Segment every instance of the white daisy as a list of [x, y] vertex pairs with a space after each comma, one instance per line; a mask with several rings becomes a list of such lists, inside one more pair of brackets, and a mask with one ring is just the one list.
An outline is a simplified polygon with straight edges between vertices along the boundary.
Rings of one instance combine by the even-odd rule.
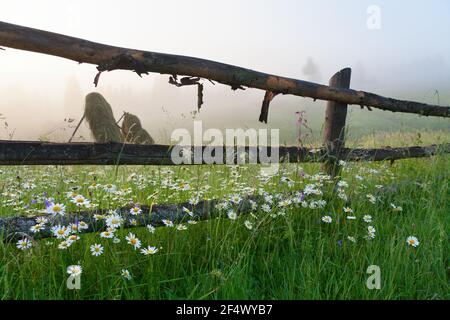
[[368, 238], [372, 238], [371, 239], [375, 238], [376, 229], [372, 226], [368, 226]]
[[31, 230], [34, 234], [35, 233], [39, 232], [45, 228], [45, 227], [43, 224], [39, 224], [39, 223], [35, 225], [31, 227], [30, 228], [30, 232]]
[[193, 212], [187, 208], [183, 206], [182, 209], [182, 211], [186, 213], [190, 216], [193, 217]]
[[134, 249], [142, 247], [141, 246], [141, 242], [133, 233], [129, 233], [126, 237], [128, 244], [132, 245]]
[[371, 239], [375, 238], [375, 233], [373, 233], [369, 232], [367, 236], [370, 240]]
[[43, 225], [47, 223], [48, 221], [49, 220], [45, 217], [37, 217], [36, 219], [36, 223], [39, 224]]
[[234, 195], [230, 197], [230, 201], [235, 204], [239, 204], [241, 202], [242, 198], [238, 195]]
[[146, 226], [149, 232], [153, 234], [155, 232], [156, 228], [153, 226], [149, 224], [149, 225]]
[[70, 233], [70, 227], [63, 226], [59, 225], [58, 225], [51, 228], [51, 231], [56, 238], [61, 239], [66, 238]]
[[26, 250], [30, 248], [31, 248], [32, 245], [31, 240], [30, 242], [28, 238], [23, 238], [17, 242], [16, 247], [21, 250]]
[[130, 212], [130, 214], [134, 215], [138, 215], [142, 213], [142, 209], [140, 207], [136, 206], [132, 207], [134, 208], [131, 208], [129, 212]]
[[79, 221], [78, 224], [78, 228], [81, 232], [81, 230], [85, 230], [89, 228], [89, 227], [87, 223], [83, 221]]
[[287, 199], [285, 200], [283, 200], [278, 203], [278, 206], [281, 207], [286, 207], [290, 205], [291, 204], [291, 200]]
[[228, 211], [227, 215], [229, 219], [234, 220], [238, 219], [237, 218], [237, 216], [236, 212], [232, 211], [234, 210], [229, 210], [231, 211]]
[[180, 182], [175, 188], [178, 190], [182, 190], [185, 191], [190, 189], [190, 185], [189, 184], [184, 182]]
[[120, 215], [116, 214], [111, 214], [113, 215], [109, 215], [106, 220], [106, 225], [111, 228], [115, 228], [114, 229], [118, 228], [122, 225], [123, 221], [122, 217]]
[[338, 187], [344, 188], [348, 187], [348, 183], [345, 181], [344, 180], [340, 180], [337, 184]]
[[121, 276], [128, 280], [131, 280], [132, 278], [131, 274], [130, 273], [127, 269], [122, 269], [121, 272]]
[[367, 194], [366, 196], [371, 203], [374, 204], [376, 203], [376, 197], [371, 194]]
[[67, 197], [72, 199], [76, 197], [77, 196], [79, 195], [75, 192], [73, 191], [70, 192], [68, 192], [66, 193]]
[[72, 265], [67, 268], [67, 272], [68, 274], [73, 276], [77, 276], [81, 275], [82, 271], [82, 267], [79, 265]]
[[348, 207], [344, 207], [343, 210], [345, 213], [353, 213], [353, 209], [352, 209]]
[[321, 218], [322, 221], [326, 223], [330, 223], [332, 222], [332, 218], [329, 216], [325, 216]]
[[190, 198], [188, 202], [192, 205], [197, 205], [200, 200], [199, 197], [192, 197], [194, 198]]
[[79, 230], [78, 224], [76, 223], [74, 223], [70, 225], [71, 233], [77, 233]]
[[105, 216], [101, 214], [94, 214], [93, 216], [96, 222], [97, 221], [105, 219]]
[[93, 256], [98, 256], [102, 254], [103, 253], [103, 249], [102, 245], [98, 244], [95, 244], [90, 246], [90, 250]]
[[104, 186], [104, 190], [107, 192], [111, 193], [116, 191], [117, 187], [115, 185], [111, 184], [107, 184], [105, 185]]
[[66, 240], [69, 241], [74, 242], [80, 239], [80, 237], [76, 235], [69, 235]]
[[413, 247], [415, 247], [419, 246], [420, 243], [418, 239], [416, 238], [418, 237], [413, 236], [409, 236], [406, 240], [407, 244]]
[[101, 232], [100, 235], [101, 238], [112, 238], [114, 237], [114, 233], [108, 230]]
[[152, 255], [158, 252], [158, 249], [157, 248], [152, 246], [149, 246], [146, 248], [141, 249], [141, 253], [145, 255]]
[[75, 204], [77, 207], [86, 206], [86, 207], [89, 206], [89, 200], [87, 200], [84, 196], [80, 195], [77, 195], [73, 198], [72, 198], [71, 202]]
[[62, 240], [60, 244], [59, 242], [58, 249], [63, 250], [65, 250], [72, 245], [73, 241], [69, 240], [64, 240], [63, 242]]
[[54, 215], [54, 216], [59, 215], [63, 216], [65, 213], [65, 205], [59, 203], [53, 204], [55, 203], [51, 203], [47, 208], [47, 213]]

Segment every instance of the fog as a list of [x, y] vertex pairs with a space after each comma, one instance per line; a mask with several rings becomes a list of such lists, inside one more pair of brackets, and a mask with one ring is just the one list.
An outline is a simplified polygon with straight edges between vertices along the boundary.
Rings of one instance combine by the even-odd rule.
[[[108, 44], [151, 51], [188, 55], [218, 61], [284, 76], [324, 83], [336, 72], [345, 67], [353, 69], [351, 87], [399, 98], [450, 106], [450, 2], [446, 1], [297, 1], [133, 1], [65, 1], [12, 1], [0, 0], [0, 20], [69, 35]], [[92, 83], [97, 70], [94, 65], [81, 64], [61, 58], [5, 48], [0, 55], [0, 139], [6, 139], [66, 141], [83, 113], [85, 94], [94, 91], [102, 93], [112, 106], [117, 120], [125, 110], [140, 116], [144, 126], [158, 143], [167, 143], [173, 129], [182, 127], [191, 128], [193, 119], [202, 120], [204, 127], [233, 128], [280, 128], [287, 140], [292, 138], [290, 128], [295, 128], [295, 111], [307, 110], [307, 116], [316, 119], [323, 119], [325, 102], [291, 96], [277, 96], [271, 104], [268, 126], [257, 122], [264, 91], [252, 89], [233, 91], [227, 86], [204, 82], [204, 104], [199, 114], [195, 114], [197, 101], [196, 87], [178, 88], [169, 84], [167, 75], [149, 74], [141, 78], [129, 71], [104, 72], [96, 89]], [[373, 16], [366, 10], [372, 5], [377, 5], [380, 10], [379, 28], [371, 29], [366, 22]], [[87, 125], [83, 124], [76, 140], [92, 141]], [[384, 113], [380, 117], [390, 118], [392, 113]], [[313, 125], [321, 125], [318, 120]]]

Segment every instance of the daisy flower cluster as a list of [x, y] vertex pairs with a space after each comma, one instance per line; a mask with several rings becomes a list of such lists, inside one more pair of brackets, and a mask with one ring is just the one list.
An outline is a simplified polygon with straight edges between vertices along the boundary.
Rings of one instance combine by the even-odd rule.
[[[20, 187], [14, 188], [17, 184], [17, 177], [10, 175], [4, 177], [5, 186], [0, 197], [1, 212], [11, 211], [21, 215], [38, 216], [29, 230], [30, 237], [21, 238], [16, 244], [17, 250], [26, 251], [37, 245], [31, 238], [45, 232], [50, 232], [57, 249], [70, 253], [82, 249], [79, 241], [85, 232], [90, 231], [98, 224], [103, 227], [88, 244], [85, 251], [95, 259], [106, 259], [109, 251], [119, 247], [139, 256], [150, 256], [160, 253], [162, 248], [156, 241], [158, 233], [154, 225], [145, 220], [144, 212], [155, 203], [184, 203], [179, 209], [184, 218], [162, 219], [162, 225], [169, 234], [194, 229], [203, 213], [200, 202], [215, 199], [212, 209], [222, 218], [253, 236], [274, 221], [288, 221], [293, 215], [304, 215], [310, 217], [321, 232], [328, 235], [338, 232], [342, 240], [354, 243], [379, 241], [377, 232], [384, 236], [383, 227], [379, 222], [377, 211], [389, 212], [394, 216], [407, 214], [407, 205], [383, 196], [385, 188], [396, 176], [386, 167], [374, 168], [367, 166], [356, 167], [352, 164], [343, 162], [342, 166], [346, 178], [336, 181], [326, 174], [309, 174], [297, 166], [280, 166], [278, 173], [267, 170], [252, 171], [249, 166], [218, 166], [207, 172], [199, 172], [189, 167], [149, 169], [124, 175], [122, 179], [108, 181], [107, 169], [80, 169], [76, 172], [59, 173], [55, 167], [50, 166], [38, 174], [26, 167], [22, 173]], [[419, 246], [419, 240], [407, 232], [398, 242], [404, 244], [405, 236], [407, 245], [414, 248]], [[120, 231], [131, 226], [146, 226], [148, 239], [138, 232]], [[130, 270], [120, 267], [121, 275], [126, 280], [132, 280]], [[78, 219], [78, 215], [87, 211], [93, 211], [92, 219]], [[82, 274], [81, 263], [71, 266], [70, 272]], [[73, 218], [73, 223], [67, 223], [69, 216]]]

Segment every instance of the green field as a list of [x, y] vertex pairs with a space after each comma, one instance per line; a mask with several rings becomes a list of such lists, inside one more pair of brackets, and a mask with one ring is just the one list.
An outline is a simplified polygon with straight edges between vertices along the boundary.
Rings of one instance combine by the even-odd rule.
[[[50, 238], [31, 242], [31, 248], [19, 250], [14, 243], [0, 242], [0, 298], [5, 299], [445, 299], [450, 298], [448, 272], [450, 219], [448, 215], [450, 208], [450, 156], [439, 155], [431, 158], [403, 160], [393, 163], [346, 163], [340, 186], [333, 191], [333, 182], [326, 176], [318, 174], [321, 168], [315, 164], [283, 165], [274, 176], [261, 175], [259, 166], [188, 166], [166, 167], [144, 166], [20, 166], [0, 168], [0, 216], [22, 215], [45, 216], [46, 203], [64, 203], [66, 213], [79, 211], [67, 193], [74, 192], [88, 198], [92, 210], [99, 208], [114, 209], [132, 204], [175, 203], [188, 200], [223, 199], [222, 218], [212, 220], [158, 228], [152, 233], [146, 228], [118, 229], [113, 231], [114, 238], [102, 238], [99, 233], [75, 233], [79, 238], [64, 249], [58, 248], [64, 239]], [[264, 198], [251, 213], [232, 219], [239, 199], [251, 194], [261, 194]], [[66, 286], [69, 265], [82, 266], [81, 290], [69, 290]], [[378, 265], [381, 271], [381, 290], [366, 288], [367, 269], [371, 265]], [[136, 250], [124, 239], [131, 231], [143, 244]], [[89, 246], [100, 243], [104, 252], [98, 256], [93, 256]], [[144, 255], [140, 249], [153, 246], [159, 250], [154, 254]], [[420, 243], [415, 247], [406, 243], [409, 236], [415, 236]], [[437, 137], [432, 135], [421, 135], [424, 144]], [[397, 140], [408, 141], [417, 137], [415, 133]], [[124, 277], [121, 270], [128, 270], [130, 277]], [[445, 132], [432, 133], [446, 137]], [[344, 208], [350, 208], [353, 212], [344, 212]]]

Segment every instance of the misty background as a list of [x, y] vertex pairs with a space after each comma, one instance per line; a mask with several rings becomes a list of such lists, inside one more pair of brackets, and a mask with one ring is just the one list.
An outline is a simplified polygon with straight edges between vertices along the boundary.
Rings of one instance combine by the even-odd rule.
[[[234, 1], [117, 1], [18, 0], [12, 1], [0, 0], [0, 20], [7, 22], [64, 34], [111, 45], [204, 58], [274, 74], [326, 84], [334, 73], [345, 67], [352, 67], [351, 89], [369, 91], [390, 97], [450, 106], [450, 2], [445, 0], [419, 1], [369, 1], [359, 0], [337, 1], [262, 0]], [[197, 86], [178, 88], [168, 83], [168, 75], [151, 74], [140, 77], [129, 71], [102, 72], [98, 88], [94, 87], [95, 66], [51, 56], [5, 48], [0, 55], [0, 139], [67, 141], [83, 112], [85, 95], [94, 90], [103, 94], [112, 107], [117, 120], [124, 110], [138, 115], [145, 129], [160, 143], [167, 143], [174, 128], [192, 128], [193, 119], [202, 120], [204, 128], [280, 128], [282, 143], [293, 144], [296, 140], [296, 111], [303, 111], [316, 138], [320, 136], [326, 102], [293, 96], [277, 96], [271, 104], [267, 126], [258, 122], [264, 91], [253, 89], [232, 91], [229, 87], [204, 81], [204, 105], [197, 115]], [[349, 133], [355, 135], [383, 130], [436, 129], [449, 130], [449, 119], [427, 119], [420, 116], [378, 111], [361, 111], [359, 106], [349, 106]], [[366, 23], [371, 14], [366, 11], [372, 4], [380, 8], [380, 29], [369, 29]], [[87, 125], [83, 123], [75, 141], [92, 141]]]

